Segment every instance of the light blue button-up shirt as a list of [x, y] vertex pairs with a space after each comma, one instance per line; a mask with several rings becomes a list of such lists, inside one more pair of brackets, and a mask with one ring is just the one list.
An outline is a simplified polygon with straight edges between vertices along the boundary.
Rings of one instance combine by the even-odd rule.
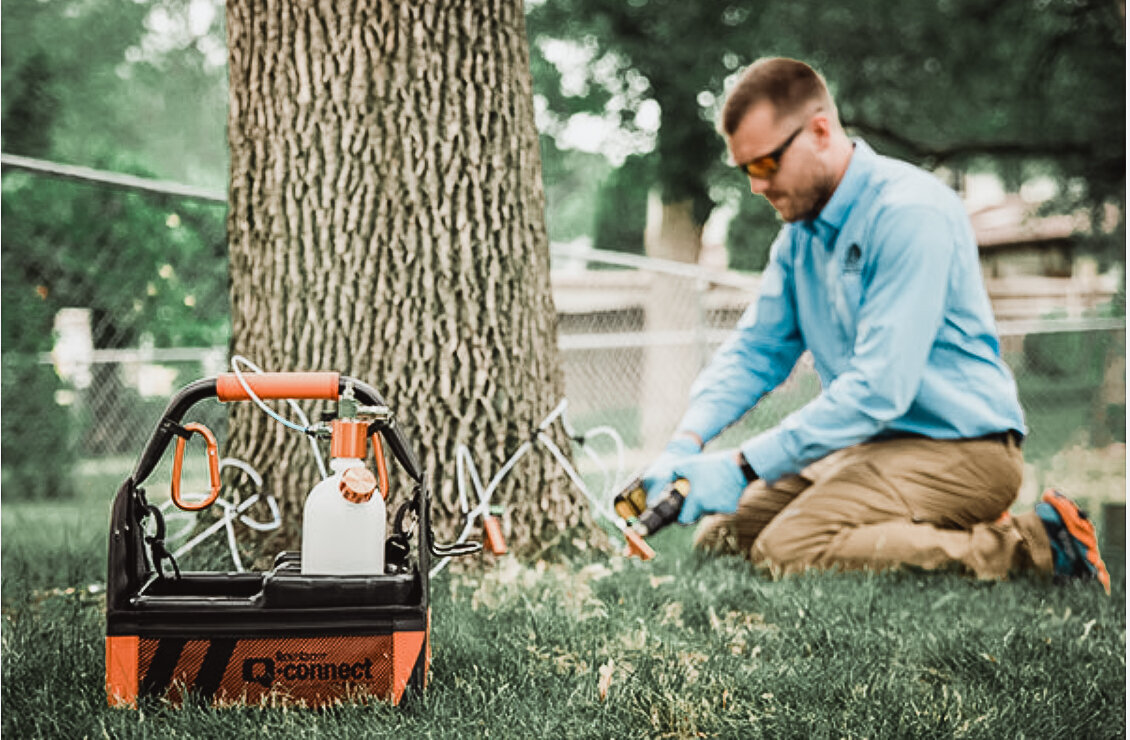
[[690, 405], [679, 426], [709, 440], [739, 418], [786, 378], [804, 350], [810, 350], [823, 387], [820, 395], [773, 428], [746, 441], [740, 449], [760, 477], [772, 481], [834, 451], [883, 435], [909, 433], [940, 439], [966, 438], [1010, 430], [1026, 431], [1014, 379], [1002, 358], [971, 225], [959, 197], [933, 176], [906, 163], [878, 155], [858, 139], [849, 166], [830, 200], [816, 219], [786, 225], [773, 243], [758, 299], [745, 312], [736, 329], [693, 384]]

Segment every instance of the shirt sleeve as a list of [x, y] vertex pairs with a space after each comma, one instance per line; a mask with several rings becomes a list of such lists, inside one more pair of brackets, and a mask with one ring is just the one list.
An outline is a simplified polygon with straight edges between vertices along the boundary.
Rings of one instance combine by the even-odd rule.
[[769, 481], [800, 470], [804, 465], [829, 453], [868, 440], [907, 412], [917, 395], [934, 341], [943, 322], [950, 268], [956, 247], [955, 230], [944, 212], [927, 204], [890, 207], [876, 219], [871, 245], [872, 252], [863, 268], [863, 291], [851, 359], [846, 370], [834, 379], [816, 399], [784, 419], [780, 425], [748, 440], [740, 449], [756, 472]]
[[689, 407], [678, 426], [679, 431], [692, 431], [705, 443], [739, 419], [757, 403], [759, 399], [782, 382], [788, 375], [803, 350], [803, 341], [798, 327], [793, 277], [787, 253], [790, 240], [787, 229], [783, 229], [771, 247], [769, 263], [763, 272], [759, 297], [744, 313], [736, 328], [692, 385]]

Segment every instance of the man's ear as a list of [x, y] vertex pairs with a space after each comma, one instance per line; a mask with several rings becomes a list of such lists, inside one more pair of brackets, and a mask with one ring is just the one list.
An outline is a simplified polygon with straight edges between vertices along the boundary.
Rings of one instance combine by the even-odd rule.
[[834, 128], [832, 123], [828, 116], [825, 112], [817, 112], [811, 119], [809, 123], [816, 140], [818, 148], [822, 150], [826, 148], [830, 145]]

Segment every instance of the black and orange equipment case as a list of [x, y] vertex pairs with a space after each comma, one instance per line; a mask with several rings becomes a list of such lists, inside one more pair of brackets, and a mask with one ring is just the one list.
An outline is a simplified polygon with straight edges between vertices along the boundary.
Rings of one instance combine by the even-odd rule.
[[190, 383], [172, 398], [130, 477], [121, 485], [112, 506], [107, 591], [106, 684], [111, 706], [136, 707], [140, 697], [156, 697], [178, 704], [190, 699], [217, 706], [238, 703], [296, 704], [313, 707], [376, 696], [397, 704], [407, 691], [423, 689], [428, 676], [430, 626], [428, 575], [430, 557], [472, 552], [478, 545], [447, 548], [434, 544], [429, 523], [429, 494], [424, 472], [391, 415], [373, 424], [372, 433], [385, 441], [414, 484], [414, 493], [397, 511], [387, 543], [389, 566], [385, 574], [370, 576], [302, 576], [299, 552], [281, 552], [267, 572], [180, 572], [165, 547], [162, 512], [148, 500], [142, 487], [175, 437], [186, 438], [199, 428], [179, 425], [187, 410], [200, 400], [247, 401], [246, 382], [261, 399], [338, 399], [341, 392], [351, 386], [358, 402], [386, 408], [382, 397], [366, 383], [334, 373], [272, 373], [242, 376], [223, 375]]

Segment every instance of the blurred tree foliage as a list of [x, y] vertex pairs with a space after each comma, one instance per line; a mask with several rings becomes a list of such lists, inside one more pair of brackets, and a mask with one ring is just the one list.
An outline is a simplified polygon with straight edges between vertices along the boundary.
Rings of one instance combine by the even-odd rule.
[[[76, 455], [74, 420], [56, 401], [64, 385], [39, 358], [52, 349], [54, 318], [59, 308], [90, 308], [95, 349], [135, 346], [144, 339], [158, 346], [212, 345], [224, 341], [227, 333], [226, 237], [222, 209], [173, 199], [128, 193], [7, 170], [3, 174], [0, 332], [3, 345], [3, 485], [5, 497], [59, 497], [71, 494], [70, 465]], [[222, 56], [217, 66], [208, 49], [225, 48], [217, 14], [207, 25], [209, 3], [169, 0], [151, 3], [115, 0], [3, 0], [1, 143], [5, 152], [149, 177], [175, 178], [210, 187], [224, 182], [226, 166], [224, 120], [226, 79]], [[115, 366], [92, 367], [94, 385], [108, 392], [85, 394], [90, 417], [129, 420], [138, 399], [123, 387]], [[187, 42], [177, 20], [200, 31]], [[81, 450], [85, 453], [121, 452], [108, 448]]]
[[[725, 59], [729, 35], [749, 32], [755, 17], [747, 11], [729, 12], [723, 20], [718, 3], [686, 3], [675, 0], [638, 0], [626, 3], [613, 0], [551, 0], [531, 6], [527, 16], [536, 93], [544, 97], [551, 112], [563, 118], [579, 113], [601, 114], [610, 109], [619, 115], [621, 125], [631, 130], [638, 125], [636, 114], [642, 100], [653, 100], [659, 107], [660, 123], [655, 142], [656, 163], [651, 181], [641, 183], [628, 176], [619, 179], [634, 189], [657, 187], [664, 203], [690, 201], [694, 222], [703, 225], [716, 203], [711, 196], [710, 173], [719, 163], [724, 144], [714, 132], [709, 108], [698, 103], [700, 93], [720, 89], [727, 72]], [[581, 94], [567, 94], [562, 88], [561, 70], [545, 56], [545, 40], [568, 40], [597, 49], [590, 62], [589, 79]], [[646, 208], [632, 209], [616, 227], [619, 232], [638, 229], [641, 238], [621, 242], [633, 249], [642, 238]], [[609, 193], [606, 188], [601, 200], [607, 204]], [[629, 160], [624, 167], [638, 167], [638, 163]], [[638, 195], [624, 194], [626, 200], [638, 199]]]
[[0, 57], [2, 80], [3, 152], [31, 156], [49, 156], [59, 161], [90, 166], [109, 165], [125, 151], [159, 177], [217, 189], [225, 188], [227, 157], [225, 129], [227, 104], [226, 56], [222, 1], [210, 0], [3, 0]]
[[[100, 437], [74, 428], [75, 420], [55, 400], [64, 383], [38, 358], [52, 349], [54, 316], [60, 309], [73, 306], [89, 308], [95, 349], [134, 347], [145, 341], [160, 347], [211, 346], [225, 342], [228, 331], [226, 244], [222, 209], [35, 177], [29, 173], [13, 172], [4, 174], [0, 230], [3, 242], [3, 263], [0, 272], [0, 323], [4, 353], [3, 382], [2, 451], [4, 496], [49, 497], [66, 495], [69, 489], [68, 469], [75, 455], [125, 454], [132, 427], [152, 423], [134, 388], [126, 388], [115, 364], [95, 364], [91, 367], [93, 391], [81, 395], [86, 419], [103, 420]], [[116, 169], [144, 176], [152, 173], [119, 165]], [[87, 442], [81, 449], [74, 446], [76, 437]]]
[[596, 208], [592, 224], [594, 248], [624, 252], [640, 255], [644, 254], [644, 232], [641, 225], [646, 223], [649, 188], [655, 177], [655, 157], [650, 155], [629, 155], [623, 163], [600, 182]]
[[768, 201], [759, 197], [744, 197], [740, 199], [737, 212], [729, 223], [727, 233], [727, 244], [730, 269], [754, 272], [761, 271], [768, 262], [769, 251], [774, 237], [780, 226], [779, 218]]
[[[136, 347], [143, 338], [158, 347], [209, 346], [226, 341], [227, 303], [226, 240], [221, 209], [178, 200], [40, 178], [29, 173], [13, 172], [4, 175], [2, 208], [4, 331], [4, 349], [51, 350], [53, 314], [61, 308], [76, 306], [91, 309], [94, 346], [99, 349]], [[152, 176], [147, 170], [118, 165], [116, 169], [140, 176]], [[24, 314], [41, 318], [26, 320]]]
[[[1060, 209], [1090, 208], [1100, 220], [1111, 203], [1125, 221], [1125, 5], [1111, 0], [938, 0], [895, 4], [882, 0], [827, 3], [763, 0], [755, 6], [715, 0], [687, 4], [669, 0], [551, 0], [531, 7], [529, 26], [535, 58], [549, 39], [563, 39], [596, 48], [590, 60], [587, 93], [572, 97], [561, 92], [561, 76], [544, 57], [534, 66], [536, 86], [551, 111], [562, 117], [599, 108], [618, 95], [601, 72], [612, 66], [621, 78], [636, 74], [647, 82], [638, 98], [655, 100], [663, 111], [656, 146], [658, 161], [655, 183], [666, 200], [693, 194], [705, 214], [718, 197], [734, 199], [745, 185], [737, 175], [720, 175], [722, 143], [712, 127], [728, 79], [758, 57], [776, 55], [804, 58], [826, 74], [848, 129], [866, 138], [878, 150], [932, 168], [1014, 171], [1035, 162], [1053, 172], [1061, 184]], [[1105, 258], [1124, 260], [1120, 227], [1106, 237], [1089, 240], [1087, 246]], [[740, 230], [749, 239], [754, 233], [745, 225]], [[770, 240], [775, 227], [768, 226], [764, 238]]]
[[[173, 178], [211, 187], [226, 178], [226, 76], [221, 5], [207, 0], [163, 0], [148, 3], [131, 0], [3, 0], [3, 94], [1, 135], [3, 151], [146, 177]], [[51, 328], [15, 320], [29, 296], [48, 307], [80, 306], [92, 308], [96, 348], [134, 346], [144, 331], [158, 347], [223, 342], [226, 319], [226, 243], [222, 209], [169, 198], [117, 192], [104, 187], [61, 182], [21, 172], [5, 171], [3, 183], [3, 236], [6, 296], [11, 295], [11, 313], [4, 311], [5, 349], [51, 349]]]
[[539, 136], [547, 214], [553, 214], [547, 221], [550, 242], [569, 242], [581, 237], [589, 237], [592, 233], [592, 214], [599, 206], [599, 194], [593, 183], [602, 182], [613, 169], [606, 158], [598, 154], [559, 148], [553, 137], [544, 134]]

